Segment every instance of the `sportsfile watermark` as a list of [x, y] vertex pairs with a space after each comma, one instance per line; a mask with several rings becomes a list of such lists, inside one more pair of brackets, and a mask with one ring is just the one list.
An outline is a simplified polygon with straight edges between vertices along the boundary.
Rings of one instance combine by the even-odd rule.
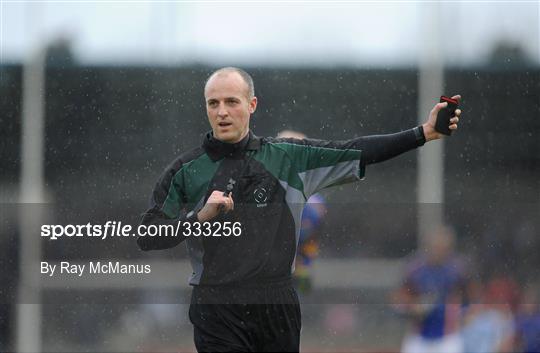
[[129, 224], [124, 224], [120, 221], [108, 221], [104, 224], [69, 224], [65, 225], [53, 224], [45, 224], [41, 226], [41, 237], [49, 238], [51, 240], [56, 240], [62, 238], [72, 238], [87, 237], [99, 239], [134, 237], [177, 237], [181, 236], [188, 237], [236, 237], [242, 235], [242, 226], [240, 222], [187, 222], [179, 221], [174, 224], [146, 225], [139, 225], [135, 227]]

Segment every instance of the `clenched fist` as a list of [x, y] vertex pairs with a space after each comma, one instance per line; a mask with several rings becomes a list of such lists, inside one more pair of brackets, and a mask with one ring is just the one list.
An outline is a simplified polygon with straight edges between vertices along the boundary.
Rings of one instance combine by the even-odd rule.
[[208, 199], [206, 203], [203, 208], [199, 211], [197, 215], [200, 222], [210, 221], [217, 216], [222, 212], [226, 213], [234, 209], [234, 203], [231, 192], [228, 196], [224, 196], [224, 191], [214, 190]]

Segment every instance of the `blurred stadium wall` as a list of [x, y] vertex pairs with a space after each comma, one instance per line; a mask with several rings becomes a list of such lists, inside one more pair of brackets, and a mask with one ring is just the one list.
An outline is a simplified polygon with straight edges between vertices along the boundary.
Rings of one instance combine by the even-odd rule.
[[[136, 222], [162, 169], [179, 153], [198, 144], [208, 128], [202, 93], [204, 80], [213, 67], [133, 67], [79, 66], [69, 62], [50, 63], [46, 71], [45, 110], [45, 181], [57, 222], [85, 223], [92, 219], [105, 219], [112, 214]], [[509, 272], [523, 283], [539, 277], [540, 257], [534, 250], [539, 248], [540, 174], [540, 68], [494, 61], [491, 65], [468, 69], [447, 68], [443, 94], [461, 93], [463, 117], [459, 132], [445, 143], [445, 219], [457, 230], [459, 251], [468, 256], [472, 272], [484, 275], [497, 270]], [[385, 163], [367, 168], [366, 181], [329, 190], [324, 194], [330, 206], [321, 234], [321, 263], [359, 271], [356, 282], [332, 285], [334, 272], [325, 277], [324, 265], [318, 273], [314, 297], [304, 308], [304, 346], [328, 350], [391, 349], [398, 347], [403, 324], [386, 306], [385, 294], [399, 279], [399, 262], [416, 249], [416, 153], [412, 152]], [[265, 69], [245, 67], [254, 77], [259, 104], [251, 125], [257, 135], [273, 135], [286, 128], [300, 130], [312, 138], [333, 139], [399, 131], [416, 125], [419, 115], [428, 115], [417, 110], [417, 71], [405, 69]], [[114, 304], [78, 305], [67, 299], [68, 304], [43, 306], [44, 351], [168, 350], [193, 348], [185, 309], [186, 299], [177, 300], [133, 288], [124, 290]], [[0, 85], [0, 157], [3, 209], [0, 242], [3, 290], [2, 332], [3, 342], [13, 342], [13, 305], [16, 301], [18, 239], [15, 206], [20, 170], [21, 89], [22, 74], [20, 65], [2, 65]], [[186, 251], [181, 244], [176, 251], [141, 255], [133, 241], [119, 243], [106, 250], [77, 242], [44, 248], [44, 259], [63, 259], [68, 252], [87, 259], [119, 256], [123, 258], [186, 261]], [[137, 303], [178, 303], [171, 310], [150, 305], [139, 307]], [[62, 300], [62, 290], [50, 290], [43, 294]], [[185, 280], [181, 278], [177, 288], [186, 297]], [[354, 310], [341, 310], [339, 304], [355, 303]], [[377, 271], [389, 276], [390, 282], [377, 279]], [[106, 290], [96, 290], [95, 296], [115, 295]], [[153, 347], [148, 337], [161, 337]], [[368, 267], [372, 276], [363, 274]]]

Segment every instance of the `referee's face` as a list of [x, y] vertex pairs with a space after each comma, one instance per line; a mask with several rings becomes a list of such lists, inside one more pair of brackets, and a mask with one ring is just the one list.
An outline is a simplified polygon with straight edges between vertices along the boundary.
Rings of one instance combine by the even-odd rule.
[[210, 78], [206, 85], [205, 90], [206, 109], [209, 121], [213, 131], [214, 137], [221, 141], [229, 143], [235, 143], [240, 141], [248, 134], [250, 115], [255, 111], [257, 103], [256, 97], [249, 97], [248, 85], [238, 73], [234, 72], [219, 73]]

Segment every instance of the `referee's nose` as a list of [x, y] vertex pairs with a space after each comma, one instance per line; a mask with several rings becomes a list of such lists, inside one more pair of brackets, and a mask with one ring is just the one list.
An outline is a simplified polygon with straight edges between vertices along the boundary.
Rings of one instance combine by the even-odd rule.
[[225, 105], [226, 104], [220, 103], [218, 109], [217, 114], [218, 118], [226, 118], [228, 116], [228, 112]]

